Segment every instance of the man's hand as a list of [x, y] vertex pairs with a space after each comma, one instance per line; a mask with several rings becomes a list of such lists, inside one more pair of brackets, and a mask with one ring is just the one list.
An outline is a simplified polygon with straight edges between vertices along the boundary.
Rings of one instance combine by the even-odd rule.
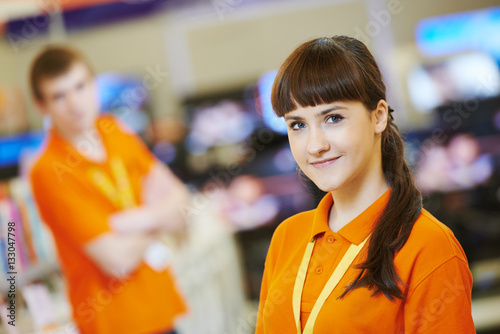
[[157, 162], [152, 168], [150, 172], [143, 180], [141, 190], [142, 199], [142, 203], [148, 205], [153, 205], [157, 203], [166, 197], [175, 187], [179, 182], [176, 177], [168, 168]]
[[114, 231], [121, 233], [145, 233], [152, 232], [156, 230], [175, 232], [183, 229], [185, 225], [185, 219], [182, 213], [182, 208], [188, 205], [190, 196], [189, 191], [181, 181], [165, 166], [161, 162], [156, 162], [149, 173], [145, 178], [143, 182], [142, 193], [142, 205], [138, 207], [124, 210], [110, 216], [109, 221], [110, 225]]
[[124, 278], [130, 275], [140, 266], [143, 261], [145, 252], [155, 239], [152, 235], [138, 233], [134, 234], [118, 234], [111, 232], [100, 235], [90, 241], [85, 245], [85, 252], [97, 265], [103, 272], [111, 276], [119, 278]]
[[114, 231], [121, 233], [136, 233], [143, 232], [141, 233], [149, 232], [153, 231], [158, 228], [158, 224], [154, 218], [150, 208], [146, 206], [137, 207], [121, 211], [110, 216], [109, 221], [110, 225]]

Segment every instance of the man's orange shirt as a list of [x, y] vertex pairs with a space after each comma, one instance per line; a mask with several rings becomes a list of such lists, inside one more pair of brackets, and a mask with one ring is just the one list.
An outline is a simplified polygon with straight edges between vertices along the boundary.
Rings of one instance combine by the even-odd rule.
[[[472, 276], [463, 250], [451, 231], [424, 209], [418, 218], [406, 243], [394, 258], [395, 267], [406, 287], [402, 286], [406, 300], [395, 299], [391, 301], [380, 293], [372, 297], [374, 290], [359, 288], [351, 291], [342, 299], [337, 299], [359, 271], [352, 267], [366, 257], [367, 243], [320, 310], [314, 329], [314, 334], [355, 333], [394, 333], [398, 334], [415, 333], [475, 333], [471, 312]], [[329, 212], [333, 202], [331, 192], [325, 196], [316, 209], [298, 214], [284, 221], [275, 232], [268, 252], [262, 285], [256, 334], [296, 333], [292, 304], [292, 296], [296, 276], [308, 242], [318, 236], [306, 276], [301, 304], [301, 321], [302, 331], [317, 299], [326, 283], [351, 244], [359, 244], [370, 234], [373, 222], [380, 216], [388, 201], [390, 194], [390, 188], [368, 208], [336, 233], [332, 232], [328, 225]]]
[[[141, 203], [141, 183], [155, 161], [153, 156], [139, 139], [111, 116], [100, 116], [96, 121], [97, 133], [87, 133], [88, 140], [80, 142], [76, 150], [60, 135], [55, 131], [50, 131], [46, 137], [44, 150], [32, 169], [31, 180], [34, 195], [42, 217], [52, 231], [58, 251], [63, 272], [67, 282], [69, 298], [73, 308], [73, 318], [82, 334], [115, 334], [119, 333], [148, 334], [166, 330], [173, 327], [175, 317], [185, 311], [185, 305], [177, 290], [175, 282], [168, 269], [158, 273], [143, 262], [129, 277], [122, 280], [105, 275], [84, 252], [85, 244], [102, 234], [110, 231], [108, 216], [122, 210], [115, 192], [106, 190], [115, 190], [124, 184], [129, 190], [128, 202]], [[79, 154], [77, 150], [83, 151], [93, 144], [93, 137], [98, 133], [103, 142], [107, 153], [107, 160], [102, 163], [91, 162]], [[118, 172], [112, 165], [113, 160], [125, 168]], [[99, 186], [109, 180], [107, 188]], [[95, 177], [96, 170], [101, 179]]]

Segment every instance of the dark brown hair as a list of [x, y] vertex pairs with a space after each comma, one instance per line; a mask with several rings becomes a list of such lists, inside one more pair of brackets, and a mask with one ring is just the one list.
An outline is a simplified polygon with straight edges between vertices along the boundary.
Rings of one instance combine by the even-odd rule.
[[64, 74], [70, 70], [71, 66], [78, 62], [85, 64], [93, 74], [93, 71], [90, 65], [83, 55], [74, 49], [64, 46], [50, 46], [41, 51], [41, 52], [33, 61], [29, 75], [30, 88], [34, 98], [40, 101], [43, 101], [43, 95], [40, 88], [41, 80], [54, 78]]
[[[288, 57], [280, 68], [274, 82], [271, 97], [273, 108], [278, 116], [283, 116], [287, 113], [298, 108], [332, 103], [338, 101], [359, 101], [370, 111], [375, 110], [379, 101], [386, 98], [386, 90], [381, 73], [372, 55], [363, 43], [356, 39], [344, 36], [335, 36], [330, 38], [319, 38], [303, 43]], [[390, 301], [395, 298], [404, 299], [404, 294], [398, 284], [403, 284], [394, 266], [394, 254], [403, 247], [408, 238], [412, 228], [422, 209], [422, 197], [415, 184], [413, 175], [404, 158], [404, 144], [392, 115], [393, 110], [389, 107], [389, 121], [386, 128], [382, 133], [381, 144], [383, 173], [391, 189], [391, 194], [387, 205], [375, 226], [370, 239], [366, 261], [358, 265], [360, 273], [346, 288], [341, 298], [351, 290], [365, 286], [370, 290], [375, 289], [372, 295], [382, 292]]]

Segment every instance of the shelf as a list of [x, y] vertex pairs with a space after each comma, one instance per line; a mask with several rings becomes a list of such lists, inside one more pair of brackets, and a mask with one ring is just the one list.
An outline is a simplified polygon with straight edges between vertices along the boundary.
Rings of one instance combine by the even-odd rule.
[[500, 295], [485, 298], [475, 299], [472, 300], [472, 314], [475, 324], [476, 330], [486, 330], [496, 328], [500, 328], [500, 319], [499, 315], [500, 305]]
[[[16, 292], [19, 293], [19, 288], [25, 285], [38, 279], [41, 279], [59, 269], [56, 260], [48, 262], [43, 262], [30, 267], [22, 272], [18, 272], [16, 276]], [[0, 281], [0, 294], [6, 294], [9, 289], [9, 284], [6, 280], [7, 276], [4, 279]]]

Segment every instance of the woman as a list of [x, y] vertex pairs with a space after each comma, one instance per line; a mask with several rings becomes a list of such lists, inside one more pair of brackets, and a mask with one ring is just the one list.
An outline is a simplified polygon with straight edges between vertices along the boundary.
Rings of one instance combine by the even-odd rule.
[[355, 39], [343, 36], [336, 37], [314, 39], [299, 46], [286, 60], [278, 72], [272, 91], [272, 102], [275, 112], [286, 119], [291, 150], [302, 172], [327, 193], [316, 209], [298, 214], [284, 221], [275, 232], [268, 252], [262, 286], [256, 333], [455, 333], [475, 333], [471, 313], [471, 296], [472, 278], [464, 252], [451, 231], [422, 207], [422, 198], [404, 158], [404, 146], [388, 105], [381, 74], [373, 57], [364, 44]]

